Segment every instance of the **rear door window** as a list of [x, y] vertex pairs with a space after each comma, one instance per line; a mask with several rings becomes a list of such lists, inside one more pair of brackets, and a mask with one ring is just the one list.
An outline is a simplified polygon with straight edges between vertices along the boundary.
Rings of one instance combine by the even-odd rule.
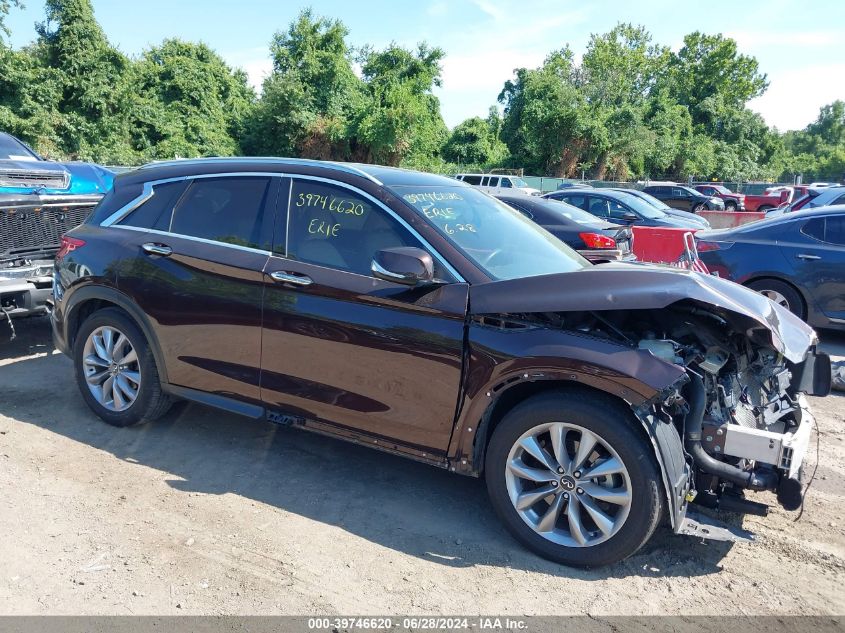
[[265, 213], [270, 185], [270, 177], [224, 177], [194, 179], [181, 197], [170, 219], [169, 231], [179, 235], [250, 248], [269, 250], [272, 238], [272, 213]]
[[609, 216], [609, 204], [606, 199], [590, 196], [589, 201], [588, 212], [595, 216], [604, 218]]
[[571, 205], [584, 210], [588, 210], [587, 201], [587, 196], [580, 194], [570, 194], [559, 197], [564, 201]]

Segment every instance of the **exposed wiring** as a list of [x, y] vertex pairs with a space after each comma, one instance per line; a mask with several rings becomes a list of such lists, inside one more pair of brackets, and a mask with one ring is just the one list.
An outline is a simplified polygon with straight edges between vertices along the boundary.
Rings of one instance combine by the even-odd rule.
[[16, 337], [16, 333], [14, 325], [10, 314], [8, 308], [4, 306], [0, 306], [0, 308], [6, 317], [11, 331], [11, 335], [10, 340], [14, 340]]
[[820, 432], [817, 423], [813, 417], [814, 426], [816, 433], [816, 462], [812, 474], [802, 497], [801, 504], [798, 516], [794, 519], [793, 523], [800, 520], [804, 511], [805, 501], [816, 474], [819, 465], [820, 447]]

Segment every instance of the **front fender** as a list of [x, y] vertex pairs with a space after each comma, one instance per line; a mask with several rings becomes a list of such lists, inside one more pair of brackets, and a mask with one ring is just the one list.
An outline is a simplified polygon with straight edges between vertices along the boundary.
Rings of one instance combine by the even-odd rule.
[[513, 329], [493, 327], [474, 322], [468, 328], [468, 351], [463, 381], [462, 398], [449, 452], [456, 465], [456, 469], [475, 475], [483, 468], [474, 452], [479, 425], [506, 391], [520, 384], [550, 381], [580, 384], [608, 393], [636, 408], [647, 406], [667, 388], [687, 378], [683, 368], [660, 360], [645, 350], [633, 349], [615, 342], [580, 333], [536, 327]]

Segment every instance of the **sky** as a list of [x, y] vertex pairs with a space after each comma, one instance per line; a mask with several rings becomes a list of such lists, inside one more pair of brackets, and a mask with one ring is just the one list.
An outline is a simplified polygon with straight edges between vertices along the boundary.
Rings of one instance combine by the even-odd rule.
[[[318, 15], [340, 19], [349, 29], [348, 42], [355, 47], [370, 44], [379, 48], [394, 42], [410, 48], [422, 41], [445, 49], [441, 87], [436, 90], [445, 121], [450, 128], [471, 116], [485, 116], [516, 67], [537, 68], [549, 52], [569, 44], [579, 60], [592, 33], [605, 33], [620, 21], [641, 24], [652, 33], [654, 42], [679, 50], [684, 35], [697, 30], [734, 37], [742, 53], [755, 56], [771, 84], [766, 93], [748, 104], [778, 130], [801, 129], [816, 118], [820, 107], [837, 99], [845, 99], [845, 3], [840, 0], [763, 0], [688, 2], [676, 0], [642, 0], [635, 2], [604, 0], [357, 0], [314, 0], [310, 3], [275, 0], [93, 0], [95, 14], [111, 42], [127, 54], [135, 55], [169, 37], [206, 42], [232, 65], [243, 68], [257, 90], [271, 67], [267, 48], [275, 31], [284, 30], [302, 9], [310, 5]], [[33, 24], [44, 19], [44, 0], [25, 0], [25, 9], [12, 9], [7, 21], [13, 46], [22, 46], [35, 38]]]

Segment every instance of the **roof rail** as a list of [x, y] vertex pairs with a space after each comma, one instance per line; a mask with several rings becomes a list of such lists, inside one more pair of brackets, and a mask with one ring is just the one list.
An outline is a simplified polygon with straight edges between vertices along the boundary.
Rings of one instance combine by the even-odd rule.
[[330, 167], [363, 177], [379, 185], [384, 184], [372, 175], [360, 168], [346, 163], [334, 161], [324, 161], [313, 159], [292, 158], [286, 157], [205, 157], [201, 158], [177, 159], [150, 162], [143, 165], [139, 169], [144, 169], [156, 167], [212, 162], [265, 162], [277, 164], [290, 164], [321, 167]]

